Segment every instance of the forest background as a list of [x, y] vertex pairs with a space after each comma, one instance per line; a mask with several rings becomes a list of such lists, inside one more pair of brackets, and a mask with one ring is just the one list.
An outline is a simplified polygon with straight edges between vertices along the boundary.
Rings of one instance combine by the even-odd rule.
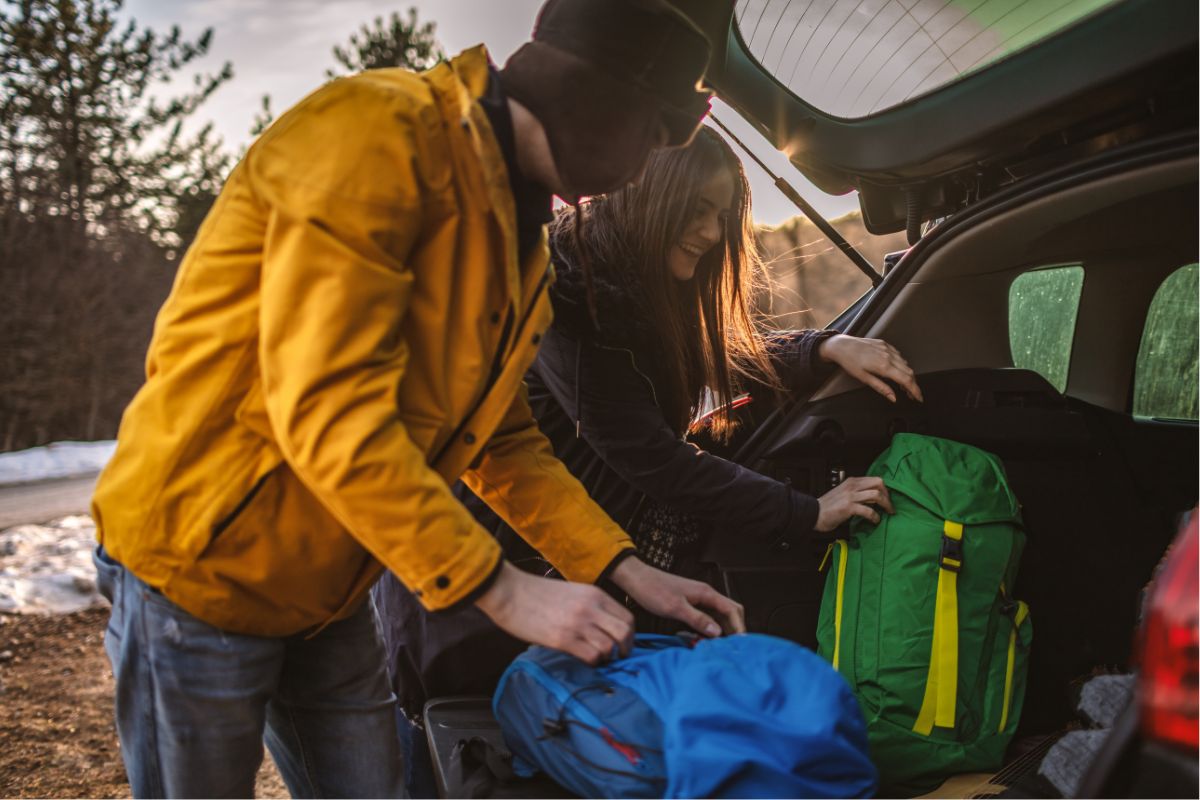
[[[0, 315], [0, 451], [19, 450], [56, 441], [115, 438], [122, 411], [144, 379], [144, 358], [155, 315], [169, 291], [178, 263], [240, 153], [230, 148], [204, 120], [204, 102], [235, 77], [235, 64], [226, 62], [214, 70], [196, 70], [214, 41], [211, 28], [189, 38], [177, 26], [160, 33], [123, 18], [119, 0], [4, 0], [0, 5], [0, 286], [4, 287], [4, 313]], [[870, 286], [866, 278], [803, 217], [775, 227], [759, 227], [758, 238], [776, 286], [759, 300], [777, 328], [822, 326]], [[425, 69], [446, 56], [436, 37], [436, 21], [420, 21], [411, 10], [367, 23], [332, 52], [335, 65], [327, 80], [369, 68], [396, 66]], [[904, 247], [902, 236], [871, 237], [855, 212], [833, 222], [876, 265], [885, 253]], [[269, 96], [264, 96], [251, 135], [261, 132], [274, 116]], [[165, 96], [164, 87], [187, 87]]]

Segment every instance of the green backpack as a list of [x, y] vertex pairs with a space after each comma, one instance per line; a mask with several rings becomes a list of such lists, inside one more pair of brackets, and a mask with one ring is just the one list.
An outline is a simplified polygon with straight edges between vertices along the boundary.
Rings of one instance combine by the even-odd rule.
[[882, 513], [878, 526], [856, 517], [848, 540], [835, 540], [825, 558], [829, 570], [818, 626], [819, 651], [851, 684], [867, 721], [872, 759], [878, 768], [884, 792], [915, 794], [932, 788], [951, 774], [997, 770], [1016, 728], [1022, 705], [1032, 631], [1026, 604], [1011, 597], [1025, 540], [1018, 503], [1007, 484], [1004, 470], [996, 456], [963, 444], [916, 434], [899, 434], [867, 472], [885, 480], [896, 514]]

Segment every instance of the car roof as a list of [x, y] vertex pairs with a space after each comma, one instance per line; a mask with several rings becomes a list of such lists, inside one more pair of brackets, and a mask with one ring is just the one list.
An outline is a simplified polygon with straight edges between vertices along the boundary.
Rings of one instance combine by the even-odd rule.
[[[740, 0], [736, 3], [674, 0], [719, 46], [707, 78], [720, 97], [747, 119], [820, 189], [834, 195], [858, 190], [866, 226], [873, 234], [901, 230], [913, 221], [944, 216], [1015, 180], [1135, 139], [1197, 126], [1197, 2], [1191, 0], [933, 0], [933, 7], [925, 0]], [[934, 79], [908, 82], [878, 102], [842, 101], [836, 96], [843, 83], [859, 96], [855, 82], [889, 69], [904, 73], [918, 58], [889, 62], [881, 57], [859, 70], [870, 58], [863, 42], [897, 53], [906, 40], [895, 23], [878, 35], [867, 31], [891, 7], [894, 13], [923, 11], [925, 21], [959, 10], [961, 20], [990, 8], [992, 21], [1033, 3], [1045, 25], [1017, 26], [1002, 37], [983, 25], [950, 31], [961, 41], [985, 40], [989, 43]], [[946, 32], [929, 40], [947, 46]]]

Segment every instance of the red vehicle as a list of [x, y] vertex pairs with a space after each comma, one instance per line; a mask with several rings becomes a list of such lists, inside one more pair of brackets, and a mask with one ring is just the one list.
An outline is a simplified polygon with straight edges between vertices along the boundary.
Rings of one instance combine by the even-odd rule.
[[1148, 594], [1143, 624], [1139, 630], [1136, 651], [1139, 673], [1136, 697], [1115, 727], [1080, 788], [1080, 797], [1197, 797], [1200, 778], [1197, 765], [1200, 754], [1200, 607], [1200, 515], [1194, 509], [1164, 560]]

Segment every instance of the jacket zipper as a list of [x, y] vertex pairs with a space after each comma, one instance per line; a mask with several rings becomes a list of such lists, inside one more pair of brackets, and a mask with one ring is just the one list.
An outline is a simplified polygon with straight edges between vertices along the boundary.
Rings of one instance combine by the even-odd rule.
[[[576, 395], [575, 424], [576, 438], [581, 438], [582, 408], [581, 390], [582, 376], [582, 339], [577, 342], [575, 391]], [[627, 354], [630, 358], [632, 368], [647, 384], [651, 392], [653, 401], [657, 407], [661, 408], [653, 381], [637, 367], [635, 354], [630, 349], [610, 347], [593, 343], [596, 348]], [[685, 433], [681, 438], [687, 438]]]
[[509, 304], [506, 314], [505, 320], [498, 346], [491, 365], [485, 387], [484, 396], [498, 378], [503, 366], [504, 356], [508, 348], [514, 325], [514, 316], [511, 304]]
[[595, 344], [597, 348], [609, 350], [615, 352], [621, 352], [626, 354], [630, 357], [631, 365], [635, 372], [645, 380], [651, 391], [652, 397], [656, 406], [662, 407], [657, 398], [657, 394], [655, 386], [651, 378], [641, 371], [637, 366], [636, 357], [633, 351], [626, 348], [618, 348]]
[[549, 281], [551, 269], [548, 265], [540, 280], [518, 325], [512, 325], [513, 318], [510, 304], [508, 318], [484, 388], [478, 399], [433, 458], [429, 463], [434, 464], [439, 462], [458, 439], [479, 409], [488, 398], [502, 371], [509, 338], [513, 330], [523, 330]]
[[266, 480], [275, 470], [271, 470], [258, 478], [249, 491], [241, 499], [231, 512], [212, 525], [211, 532], [211, 538], [215, 539], [229, 527], [245, 509], [259, 492]]

